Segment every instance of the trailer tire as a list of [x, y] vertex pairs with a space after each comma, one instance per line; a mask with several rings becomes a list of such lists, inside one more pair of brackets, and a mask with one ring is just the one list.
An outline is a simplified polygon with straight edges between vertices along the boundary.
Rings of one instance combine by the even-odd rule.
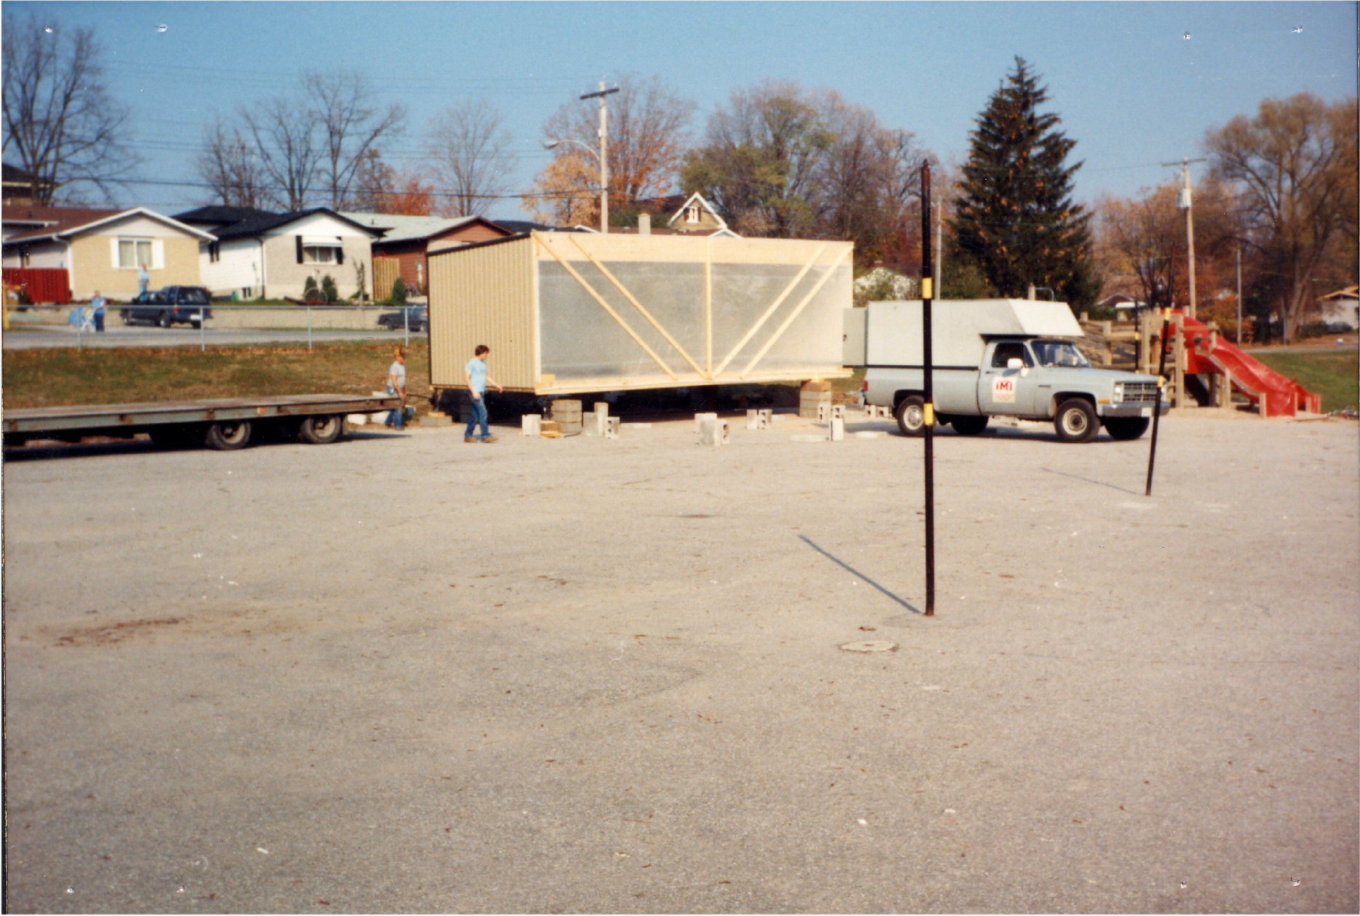
[[297, 436], [301, 441], [311, 444], [331, 444], [340, 438], [344, 430], [344, 415], [324, 415], [322, 416], [309, 416], [301, 419], [297, 428]]
[[171, 320], [170, 313], [163, 311], [158, 315], [157, 325], [164, 329], [170, 328], [172, 323]]
[[986, 416], [969, 416], [953, 415], [950, 422], [957, 434], [967, 436], [973, 436], [980, 435], [986, 428], [990, 419]]
[[923, 435], [925, 427], [924, 400], [920, 395], [908, 395], [899, 402], [895, 410], [895, 417], [902, 435], [914, 437]]
[[1061, 402], [1054, 418], [1054, 426], [1058, 437], [1062, 442], [1079, 443], [1089, 442], [1097, 436], [1100, 428], [1100, 423], [1094, 407], [1090, 402], [1083, 398], [1073, 397]]
[[1150, 419], [1143, 417], [1110, 417], [1103, 420], [1104, 427], [1109, 435], [1115, 440], [1126, 441], [1134, 440], [1142, 436], [1149, 427]]
[[207, 428], [204, 438], [205, 445], [216, 450], [232, 450], [242, 448], [249, 444], [252, 430], [250, 421], [245, 420], [237, 421], [219, 421], [211, 423]]

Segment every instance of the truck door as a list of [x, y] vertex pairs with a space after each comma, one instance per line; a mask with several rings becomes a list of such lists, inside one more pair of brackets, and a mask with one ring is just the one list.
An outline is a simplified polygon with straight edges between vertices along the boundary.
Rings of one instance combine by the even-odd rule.
[[[978, 402], [981, 412], [988, 415], [1002, 415], [1025, 416], [1032, 414], [1033, 390], [1025, 371], [1033, 369], [1033, 358], [1022, 341], [1000, 341], [991, 345], [984, 353], [984, 364], [978, 378]], [[1011, 360], [1019, 360], [1019, 367], [1012, 367]]]

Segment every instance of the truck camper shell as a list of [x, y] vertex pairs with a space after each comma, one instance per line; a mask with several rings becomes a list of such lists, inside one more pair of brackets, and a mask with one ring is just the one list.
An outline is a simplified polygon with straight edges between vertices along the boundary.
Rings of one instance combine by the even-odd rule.
[[[1084, 335], [1068, 304], [1062, 302], [1019, 299], [990, 299], [982, 300], [936, 300], [932, 307], [932, 363], [934, 367], [977, 368], [987, 340], [999, 337], [1040, 337], [1079, 338]], [[867, 308], [848, 309], [845, 315], [845, 366], [902, 367], [922, 367], [924, 363], [922, 332], [922, 301], [916, 300], [871, 302]]]
[[435, 390], [465, 388], [464, 367], [478, 344], [490, 347], [492, 376], [507, 389], [543, 395], [848, 377], [841, 359], [842, 314], [851, 298], [852, 246], [849, 242], [550, 232], [535, 232], [429, 255], [431, 382]]

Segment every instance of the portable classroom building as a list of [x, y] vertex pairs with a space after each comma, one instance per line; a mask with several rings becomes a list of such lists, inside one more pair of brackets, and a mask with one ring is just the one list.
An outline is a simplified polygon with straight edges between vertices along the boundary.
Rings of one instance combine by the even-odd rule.
[[851, 303], [852, 246], [849, 242], [668, 236], [611, 235], [573, 232], [532, 232], [525, 235], [429, 254], [431, 381], [435, 390], [464, 387], [464, 367], [479, 343], [491, 348], [491, 373], [505, 388], [541, 395], [847, 377], [841, 358], [842, 313]]

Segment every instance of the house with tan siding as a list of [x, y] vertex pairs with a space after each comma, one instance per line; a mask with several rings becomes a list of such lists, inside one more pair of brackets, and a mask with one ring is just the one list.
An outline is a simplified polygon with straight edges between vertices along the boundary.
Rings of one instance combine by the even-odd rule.
[[71, 294], [75, 299], [88, 299], [97, 290], [110, 299], [128, 299], [138, 294], [140, 269], [147, 268], [152, 289], [168, 285], [200, 285], [198, 248], [212, 240], [211, 234], [145, 208], [119, 210], [55, 207], [7, 207], [4, 218], [7, 227], [3, 244], [4, 267], [65, 269]]

